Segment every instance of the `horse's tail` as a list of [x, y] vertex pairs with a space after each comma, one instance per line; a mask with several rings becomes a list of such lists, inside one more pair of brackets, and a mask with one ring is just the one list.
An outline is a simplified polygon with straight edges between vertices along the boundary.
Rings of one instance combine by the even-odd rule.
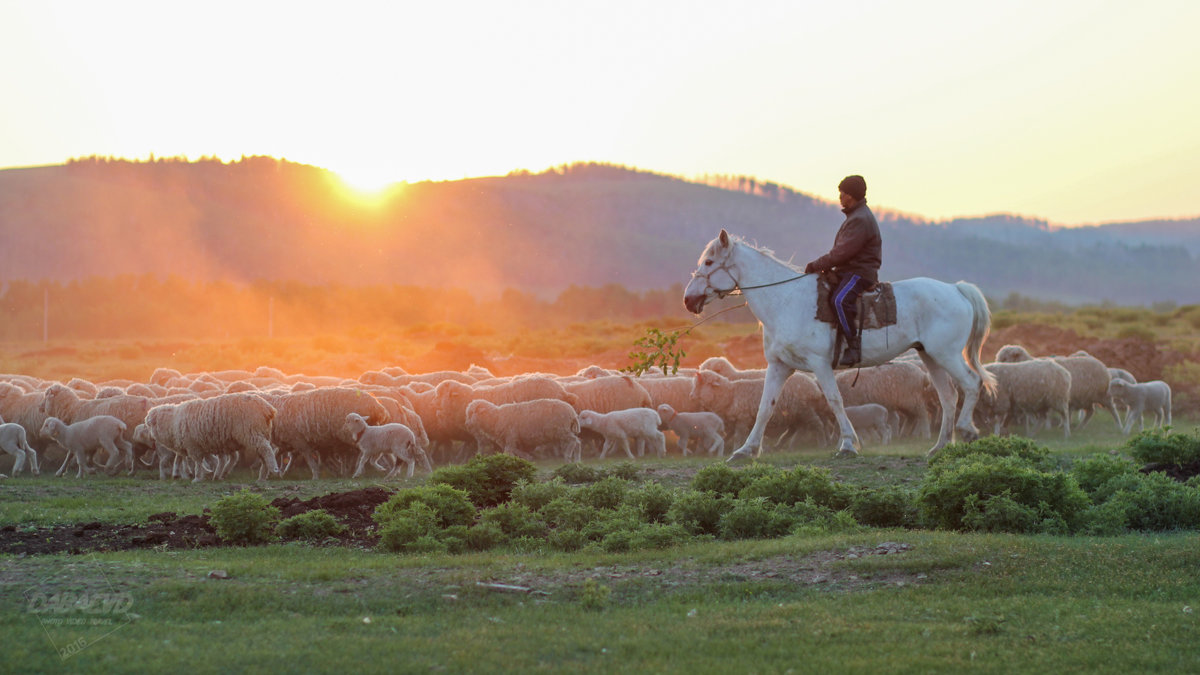
[[984, 391], [990, 393], [994, 392], [996, 384], [996, 377], [990, 372], [983, 368], [981, 357], [982, 347], [990, 332], [991, 317], [990, 312], [986, 299], [977, 286], [966, 281], [959, 281], [955, 285], [958, 290], [971, 304], [973, 317], [970, 335], [965, 351], [969, 366], [981, 376]]

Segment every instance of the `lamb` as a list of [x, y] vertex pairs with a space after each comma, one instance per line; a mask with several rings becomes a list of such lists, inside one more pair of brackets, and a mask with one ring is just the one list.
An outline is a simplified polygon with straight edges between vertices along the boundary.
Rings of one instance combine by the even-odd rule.
[[1144, 430], [1144, 415], [1149, 413], [1154, 415], [1154, 425], [1160, 426], [1172, 424], [1171, 405], [1171, 390], [1168, 384], [1160, 380], [1131, 384], [1121, 379], [1112, 379], [1109, 385], [1109, 392], [1113, 401], [1128, 407], [1129, 411], [1123, 431], [1127, 436], [1131, 432], [1134, 419], [1138, 420], [1139, 432]]
[[555, 399], [539, 399], [537, 400], [499, 405], [483, 400], [477, 400], [468, 405], [466, 413], [466, 426], [475, 436], [480, 447], [486, 447], [489, 442], [501, 447], [506, 454], [522, 457], [530, 456], [522, 449], [529, 449], [538, 454], [558, 448], [566, 461], [581, 461], [580, 425], [577, 413], [569, 403]]
[[[68, 459], [73, 457], [78, 465], [77, 478], [80, 478], [85, 470], [92, 471], [88, 466], [87, 454], [100, 450], [106, 451], [110, 457], [132, 456], [132, 445], [123, 437], [127, 426], [122, 420], [110, 415], [96, 415], [83, 420], [69, 424], [54, 416], [47, 417], [40, 432], [42, 436], [53, 440], [68, 451]], [[64, 462], [56, 475], [60, 475], [66, 471], [68, 462]]]
[[[1071, 372], [1071, 413], [1083, 412], [1082, 419], [1074, 425], [1078, 431], [1090, 420], [1095, 407], [1099, 406], [1109, 411], [1118, 427], [1122, 427], [1122, 420], [1108, 392], [1108, 385], [1111, 379], [1108, 369], [1102, 362], [1085, 352], [1066, 357], [1049, 357]], [[1005, 345], [997, 353], [996, 362], [1019, 362], [1033, 359], [1029, 352], [1019, 345]]]
[[657, 411], [647, 408], [633, 408], [606, 413], [586, 410], [579, 413], [579, 423], [581, 430], [589, 430], [599, 434], [605, 439], [599, 457], [604, 458], [610, 450], [620, 446], [631, 460], [635, 457], [630, 446], [631, 441], [637, 444], [638, 456], [644, 455], [647, 444], [652, 448], [659, 457], [665, 456], [665, 436], [658, 428], [660, 421]]
[[699, 366], [700, 370], [709, 370], [720, 374], [730, 380], [751, 379], [765, 379], [766, 370], [762, 369], [740, 370], [729, 361], [726, 357], [720, 356], [708, 358]]
[[875, 434], [883, 445], [891, 444], [892, 432], [890, 421], [893, 414], [883, 405], [872, 403], [857, 405], [845, 406], [844, 410], [854, 429], [861, 435], [867, 432]]
[[432, 467], [424, 450], [420, 447], [412, 430], [403, 424], [394, 422], [376, 426], [369, 425], [366, 419], [357, 413], [351, 413], [346, 416], [345, 428], [348, 435], [353, 438], [360, 455], [353, 478], [360, 477], [368, 461], [375, 462], [385, 456], [392, 456], [396, 462], [393, 469], [385, 476], [389, 479], [398, 473], [402, 463], [407, 465], [407, 478], [413, 478], [417, 458], [421, 461], [423, 467], [426, 472], [432, 472]]
[[356, 445], [344, 430], [346, 415], [357, 412], [375, 426], [391, 421], [386, 409], [373, 395], [361, 389], [345, 387], [327, 387], [313, 390], [268, 397], [278, 412], [273, 425], [272, 440], [281, 452], [294, 453], [304, 457], [314, 480], [318, 479], [321, 460], [318, 449], [327, 449], [330, 458], [337, 460], [343, 457], [351, 457], [358, 452]]
[[130, 450], [126, 457], [110, 457], [105, 469], [111, 474], [123, 460], [131, 476], [134, 470], [131, 440], [132, 430], [143, 421], [147, 412], [150, 408], [150, 399], [138, 396], [121, 395], [92, 400], [82, 399], [70, 388], [56, 383], [46, 390], [39, 410], [48, 417], [56, 417], [69, 424], [97, 415], [111, 415], [121, 420], [127, 429], [122, 447]]
[[0, 419], [21, 425], [25, 430], [28, 443], [38, 454], [41, 459], [47, 461], [58, 461], [59, 454], [49, 455], [46, 451], [59, 449], [52, 440], [41, 437], [41, 428], [47, 416], [41, 412], [41, 404], [44, 398], [44, 391], [29, 392], [12, 382], [0, 382]]
[[702, 411], [696, 412], [676, 411], [670, 404], [662, 403], [655, 408], [660, 420], [660, 430], [671, 430], [677, 435], [679, 448], [684, 456], [689, 454], [689, 443], [692, 437], [696, 437], [698, 449], [705, 450], [709, 455], [716, 454], [720, 457], [724, 457], [724, 442], [723, 437], [725, 430], [724, 423], [717, 413]]
[[11, 475], [16, 476], [23, 470], [27, 461], [29, 462], [31, 475], [40, 475], [37, 452], [28, 443], [25, 428], [18, 423], [0, 421], [0, 449], [14, 457], [14, 462]]
[[190, 460], [195, 468], [193, 483], [201, 480], [205, 473], [205, 461], [212, 458], [237, 454], [256, 458], [261, 461], [260, 479], [280, 475], [274, 448], [271, 442], [276, 410], [261, 394], [236, 393], [186, 401], [175, 405], [157, 406], [147, 413], [145, 423], [155, 441]]
[[676, 412], [692, 412], [701, 411], [700, 403], [691, 397], [693, 381], [691, 377], [671, 376], [647, 377], [643, 376], [637, 379], [638, 384], [642, 386], [651, 397], [651, 407], [657, 408], [664, 404], [671, 406]]
[[984, 368], [996, 377], [996, 386], [993, 392], [982, 394], [976, 409], [976, 414], [982, 423], [992, 426], [994, 433], [999, 434], [1009, 420], [1024, 419], [1026, 423], [1026, 433], [1030, 434], [1030, 425], [1048, 418], [1050, 413], [1061, 415], [1064, 437], [1069, 439], [1071, 428], [1070, 406], [1072, 383], [1072, 374], [1064, 367], [1051, 359], [1034, 359], [1029, 361], [1009, 362], [996, 362], [985, 364]]

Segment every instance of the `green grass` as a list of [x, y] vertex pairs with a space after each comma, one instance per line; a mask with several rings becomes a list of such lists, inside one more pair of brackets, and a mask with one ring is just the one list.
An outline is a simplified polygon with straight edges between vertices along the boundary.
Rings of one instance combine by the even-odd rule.
[[[297, 670], [317, 673], [350, 668], [372, 672], [564, 672], [841, 672], [1054, 672], [1188, 672], [1200, 667], [1198, 616], [1188, 611], [1200, 597], [1200, 541], [1194, 534], [1150, 537], [1088, 538], [993, 536], [878, 530], [863, 534], [736, 543], [696, 544], [650, 554], [551, 556], [500, 555], [399, 557], [371, 552], [296, 546], [46, 557], [0, 562], [0, 626], [7, 638], [6, 666], [19, 671], [150, 672], [183, 668], [196, 672]], [[98, 626], [43, 625], [44, 616], [30, 612], [23, 589], [68, 590], [84, 587], [117, 589], [130, 595], [133, 620]], [[908, 551], [829, 562], [830, 582], [791, 582], [785, 563], [776, 577], [742, 575], [735, 566], [755, 561], [792, 561], [795, 566], [823, 552], [873, 546], [884, 541], [906, 542]], [[612, 593], [599, 608], [582, 601], [582, 587], [593, 578]], [[476, 581], [527, 585], [549, 595], [508, 594], [482, 589]], [[83, 648], [63, 661], [55, 648], [75, 639]], [[227, 571], [229, 580], [207, 578], [215, 568]], [[691, 576], [675, 575], [673, 569], [695, 570]]]

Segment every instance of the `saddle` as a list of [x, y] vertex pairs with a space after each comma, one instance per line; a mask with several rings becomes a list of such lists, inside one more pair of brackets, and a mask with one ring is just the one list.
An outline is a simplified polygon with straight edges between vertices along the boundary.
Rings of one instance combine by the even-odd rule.
[[[878, 282], [861, 293], [857, 301], [859, 310], [858, 315], [859, 331], [895, 325], [897, 321], [896, 304], [891, 282]], [[837, 288], [831, 276], [823, 273], [819, 277], [817, 285], [817, 296], [816, 319], [825, 323], [837, 326], [838, 320], [830, 298]]]

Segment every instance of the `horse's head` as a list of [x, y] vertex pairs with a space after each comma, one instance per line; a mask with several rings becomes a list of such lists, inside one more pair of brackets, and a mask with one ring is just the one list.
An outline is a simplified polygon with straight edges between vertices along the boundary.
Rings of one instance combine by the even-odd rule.
[[723, 297], [737, 287], [737, 282], [729, 272], [734, 241], [723, 228], [718, 237], [709, 242], [699, 260], [698, 266], [684, 292], [684, 303], [687, 310], [698, 315], [711, 297]]

